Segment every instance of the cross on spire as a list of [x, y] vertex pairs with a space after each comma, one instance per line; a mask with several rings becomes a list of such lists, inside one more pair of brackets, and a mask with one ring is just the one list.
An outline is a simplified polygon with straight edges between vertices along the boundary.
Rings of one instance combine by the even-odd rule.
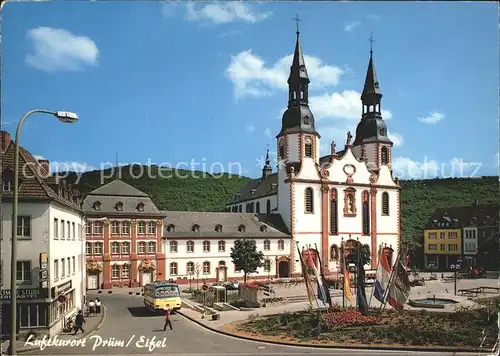
[[299, 22], [301, 21], [299, 17], [298, 18], [298, 14], [296, 14], [295, 18], [291, 19], [296, 22], [296, 32], [297, 36], [298, 36], [300, 32], [299, 31]]
[[370, 32], [370, 39], [369, 37], [370, 45], [370, 54], [373, 54], [373, 42], [375, 42], [375, 40], [373, 38], [373, 32]]

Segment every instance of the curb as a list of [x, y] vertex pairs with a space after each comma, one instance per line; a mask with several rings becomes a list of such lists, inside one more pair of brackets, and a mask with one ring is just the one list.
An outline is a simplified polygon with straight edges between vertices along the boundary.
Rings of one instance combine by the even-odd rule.
[[391, 351], [429, 352], [441, 352], [464, 353], [469, 353], [490, 352], [490, 350], [471, 349], [459, 348], [449, 348], [427, 347], [413, 347], [385, 346], [385, 347], [373, 345], [374, 346], [352, 345], [327, 345], [309, 344], [303, 343], [303, 344], [281, 341], [277, 341], [261, 340], [256, 338], [234, 334], [211, 327], [192, 317], [187, 315], [181, 311], [177, 311], [178, 314], [206, 329], [219, 334], [244, 340], [270, 344], [303, 348], [330, 349], [340, 349], [357, 350], [361, 351], [366, 350]]
[[[102, 305], [102, 315], [101, 320], [97, 326], [91, 331], [87, 334], [81, 334], [80, 337], [73, 339], [75, 340], [79, 340], [94, 335], [101, 328], [105, 321], [107, 316], [106, 306]], [[17, 353], [24, 353], [32, 351], [40, 350], [40, 348], [38, 347], [32, 347], [34, 348], [29, 348], [18, 350], [17, 349]], [[54, 346], [50, 347], [46, 347], [45, 350], [48, 349], [56, 347]]]

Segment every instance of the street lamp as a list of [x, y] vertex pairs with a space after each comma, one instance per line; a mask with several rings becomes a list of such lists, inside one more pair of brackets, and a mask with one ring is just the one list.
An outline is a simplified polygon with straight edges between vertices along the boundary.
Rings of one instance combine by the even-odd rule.
[[19, 142], [21, 130], [24, 123], [29, 116], [36, 113], [41, 113], [53, 115], [60, 121], [64, 123], [75, 123], [79, 119], [77, 114], [65, 111], [51, 111], [39, 109], [35, 109], [27, 112], [18, 123], [16, 132], [15, 143], [14, 179], [12, 209], [12, 220], [11, 224], [12, 230], [11, 255], [11, 320], [10, 351], [10, 355], [16, 355], [17, 317], [17, 226], [18, 204], [19, 180], [18, 174], [19, 168], [19, 155], [20, 147]]
[[454, 264], [450, 265], [451, 270], [454, 271], [454, 294], [456, 297], [457, 293], [457, 272], [460, 268], [460, 263], [459, 265], [460, 259], [459, 261], [458, 259], [457, 264]]

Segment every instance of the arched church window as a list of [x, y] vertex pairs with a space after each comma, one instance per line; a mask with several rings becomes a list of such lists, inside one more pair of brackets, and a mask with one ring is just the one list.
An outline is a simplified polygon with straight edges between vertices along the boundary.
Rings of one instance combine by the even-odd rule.
[[256, 202], [256, 213], [259, 214], [260, 214], [260, 202]]
[[307, 125], [310, 124], [310, 120], [308, 116], [304, 116], [303, 121], [303, 123]]
[[271, 201], [268, 199], [266, 202], [266, 214], [271, 214]]
[[370, 105], [369, 108], [369, 112], [373, 112], [373, 110], [374, 106], [372, 105]]
[[383, 165], [387, 165], [389, 160], [388, 155], [388, 150], [385, 146], [381, 148], [381, 164]]
[[362, 214], [363, 228], [363, 235], [366, 235], [365, 236], [370, 234], [370, 226], [369, 205], [369, 194], [366, 190], [363, 194]]
[[330, 233], [333, 235], [338, 235], [338, 206], [336, 190], [333, 190], [331, 194], [330, 209]]
[[305, 213], [314, 213], [314, 209], [313, 202], [314, 204], [313, 197], [313, 189], [309, 187], [305, 189]]
[[376, 104], [375, 108], [376, 112], [379, 112], [380, 104]]
[[383, 192], [382, 195], [382, 215], [388, 216], [389, 214], [389, 195], [387, 192]]

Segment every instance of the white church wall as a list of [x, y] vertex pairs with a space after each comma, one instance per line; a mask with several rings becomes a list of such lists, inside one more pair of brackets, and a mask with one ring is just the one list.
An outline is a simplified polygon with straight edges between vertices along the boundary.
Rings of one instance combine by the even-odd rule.
[[[294, 186], [295, 212], [296, 222], [294, 232], [316, 232], [321, 231], [321, 218], [322, 214], [321, 207], [322, 203], [321, 190], [319, 184], [299, 183], [294, 181], [293, 186]], [[313, 188], [313, 213], [305, 213], [305, 192], [306, 188]]]

